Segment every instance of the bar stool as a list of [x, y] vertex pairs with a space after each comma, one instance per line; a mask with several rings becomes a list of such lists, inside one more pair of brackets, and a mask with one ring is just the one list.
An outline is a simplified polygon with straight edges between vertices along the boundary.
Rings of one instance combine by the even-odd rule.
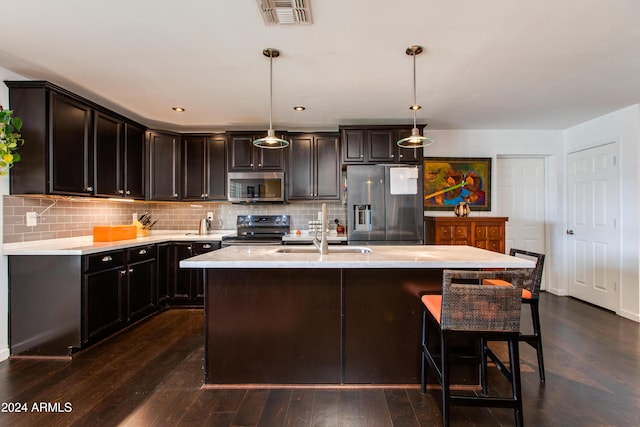
[[[518, 249], [512, 248], [509, 255], [536, 260], [536, 265], [531, 271], [529, 276], [524, 280], [524, 287], [522, 291], [522, 304], [529, 304], [532, 319], [533, 329], [533, 334], [520, 334], [519, 340], [528, 344], [536, 350], [539, 369], [539, 375], [541, 384], [545, 382], [545, 375], [539, 309], [539, 297], [542, 277], [545, 258], [544, 254]], [[493, 285], [507, 285], [510, 283], [497, 279], [485, 279], [482, 284]]]
[[[443, 426], [449, 426], [450, 406], [477, 406], [513, 408], [517, 427], [523, 425], [523, 417], [518, 342], [520, 321], [522, 285], [529, 272], [525, 269], [504, 271], [472, 271], [444, 270], [442, 295], [424, 295], [420, 298], [424, 306], [422, 324], [421, 391], [426, 393], [427, 373], [429, 367], [434, 371], [441, 387]], [[453, 395], [450, 388], [450, 362], [455, 356], [450, 349], [450, 341], [457, 337], [473, 338], [478, 340], [480, 345], [480, 380], [482, 388], [481, 396]], [[487, 341], [504, 341], [508, 343], [510, 369], [500, 370], [511, 383], [511, 397], [488, 396], [487, 384], [487, 356], [490, 351], [487, 346]], [[429, 349], [429, 322], [439, 334], [440, 345], [439, 352]], [[483, 286], [482, 281], [486, 279], [500, 279], [510, 282], [510, 286]]]

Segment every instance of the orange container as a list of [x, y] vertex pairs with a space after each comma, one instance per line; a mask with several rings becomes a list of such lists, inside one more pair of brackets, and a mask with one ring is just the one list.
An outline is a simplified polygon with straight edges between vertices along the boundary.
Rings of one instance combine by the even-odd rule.
[[135, 225], [120, 225], [118, 226], [94, 226], [93, 231], [93, 238], [94, 242], [105, 242], [121, 240], [134, 239], [137, 237], [137, 229]]

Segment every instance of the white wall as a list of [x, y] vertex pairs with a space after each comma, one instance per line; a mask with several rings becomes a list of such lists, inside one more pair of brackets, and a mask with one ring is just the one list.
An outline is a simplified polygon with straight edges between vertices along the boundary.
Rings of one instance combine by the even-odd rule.
[[[5, 256], [0, 256], [0, 361], [5, 359], [9, 356], [8, 337], [8, 283], [7, 264]], [[8, 176], [0, 176], [0, 229], [3, 229], [3, 221], [1, 213], [3, 208], [2, 196], [9, 193], [9, 181]], [[8, 94], [8, 89], [5, 84], [0, 84], [0, 103], [5, 109], [9, 109]], [[24, 78], [0, 67], [0, 80], [24, 80]], [[2, 255], [2, 250], [0, 245], [0, 255]], [[2, 242], [2, 236], [0, 236], [0, 242]]]
[[565, 140], [566, 154], [616, 141], [619, 147], [620, 187], [620, 196], [621, 200], [619, 225], [620, 233], [620, 253], [621, 257], [619, 289], [619, 307], [618, 312], [621, 316], [640, 322], [640, 273], [639, 269], [640, 255], [639, 241], [640, 237], [639, 219], [638, 214], [639, 210], [640, 176], [638, 171], [640, 156], [640, 105], [636, 104], [600, 117], [565, 130]]
[[[564, 261], [564, 215], [562, 199], [564, 200], [564, 144], [563, 131], [512, 130], [430, 130], [426, 129], [424, 133], [436, 141], [433, 145], [424, 149], [424, 157], [493, 157], [492, 168], [496, 167], [498, 157], [543, 157], [545, 161], [545, 204], [546, 208], [545, 219], [546, 246], [545, 250], [546, 290], [557, 295], [567, 295], [567, 287], [563, 269]], [[494, 196], [492, 200], [492, 210], [488, 212], [471, 212], [475, 216], [485, 216], [500, 215], [497, 209], [498, 203]], [[491, 192], [495, 196], [498, 184], [496, 180], [497, 174], [492, 172], [493, 179]], [[428, 214], [449, 216], [452, 212], [437, 212], [429, 211]]]

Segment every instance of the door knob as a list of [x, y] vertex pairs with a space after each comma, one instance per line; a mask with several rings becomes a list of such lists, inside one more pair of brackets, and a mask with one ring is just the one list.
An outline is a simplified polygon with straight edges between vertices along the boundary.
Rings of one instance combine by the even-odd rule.
[[566, 234], [571, 235], [575, 234], [574, 233], [574, 231], [570, 229], [566, 231]]

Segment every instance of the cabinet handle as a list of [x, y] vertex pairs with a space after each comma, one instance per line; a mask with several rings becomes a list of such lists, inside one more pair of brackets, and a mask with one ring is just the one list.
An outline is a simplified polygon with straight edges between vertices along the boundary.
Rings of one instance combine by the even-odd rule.
[[109, 262], [113, 260], [114, 259], [110, 256], [105, 256], [100, 260], [103, 262]]
[[203, 198], [205, 198], [205, 194], [203, 192], [200, 197]]
[[260, 167], [264, 166], [260, 163], [257, 165]]
[[142, 249], [140, 250], [139, 251], [139, 255], [143, 255], [147, 253], [147, 250], [146, 249]]
[[254, 165], [255, 164], [251, 163], [250, 166], [253, 167]]
[[402, 154], [400, 154], [399, 157], [402, 158], [405, 156]]
[[126, 275], [127, 271], [125, 270], [121, 270], [120, 273], [121, 277], [122, 276]]
[[178, 198], [178, 194], [176, 193], [174, 193], [173, 196], [174, 198]]
[[124, 191], [122, 190], [118, 190], [118, 194], [124, 194]]
[[93, 187], [91, 186], [87, 186], [89, 187], [86, 187], [85, 191], [91, 192], [92, 190], [93, 192]]
[[133, 273], [134, 271], [134, 269], [133, 268], [129, 268], [128, 271], [129, 273]]
[[205, 193], [204, 196], [206, 198], [208, 198], [209, 194], [207, 193]]
[[362, 154], [358, 157], [362, 158], [365, 156]]
[[128, 195], [132, 194], [131, 193], [128, 189], [125, 194]]
[[205, 244], [204, 243], [203, 248], [208, 249], [212, 247], [211, 244]]
[[390, 157], [393, 158], [396, 156], [393, 154], [392, 153]]

